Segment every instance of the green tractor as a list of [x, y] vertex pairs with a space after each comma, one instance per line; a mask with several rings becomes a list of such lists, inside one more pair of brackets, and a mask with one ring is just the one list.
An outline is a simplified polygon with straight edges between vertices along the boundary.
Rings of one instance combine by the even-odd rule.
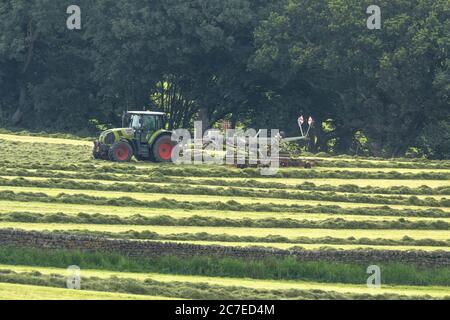
[[122, 121], [122, 128], [111, 129], [102, 132], [98, 140], [94, 141], [93, 156], [96, 159], [100, 159], [118, 162], [129, 162], [134, 155], [137, 160], [149, 160], [155, 162], [171, 162], [172, 151], [175, 145], [171, 138], [172, 132], [165, 129], [166, 118], [164, 113], [160, 112], [140, 111], [128, 111], [123, 114]]

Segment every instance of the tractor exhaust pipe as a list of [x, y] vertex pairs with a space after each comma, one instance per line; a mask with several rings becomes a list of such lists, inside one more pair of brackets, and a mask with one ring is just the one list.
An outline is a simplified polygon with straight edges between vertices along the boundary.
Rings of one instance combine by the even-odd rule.
[[125, 128], [127, 124], [127, 113], [125, 110], [122, 115], [122, 128]]

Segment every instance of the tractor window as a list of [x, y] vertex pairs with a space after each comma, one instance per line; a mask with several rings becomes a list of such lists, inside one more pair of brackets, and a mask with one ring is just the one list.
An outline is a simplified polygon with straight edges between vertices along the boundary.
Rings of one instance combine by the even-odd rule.
[[157, 123], [156, 118], [155, 116], [144, 116], [143, 119], [143, 124], [142, 126], [144, 130], [150, 131], [154, 131], [156, 128]]
[[162, 118], [160, 116], [150, 115], [133, 115], [130, 119], [130, 127], [136, 130], [141, 129], [145, 131], [155, 131], [161, 129], [163, 126], [162, 122]]
[[130, 120], [130, 127], [134, 129], [139, 129], [141, 128], [140, 117], [139, 115], [133, 115]]
[[144, 129], [151, 131], [154, 131], [162, 129], [164, 127], [163, 124], [163, 119], [161, 116], [155, 115], [151, 115], [153, 116], [148, 116], [144, 117], [143, 125]]

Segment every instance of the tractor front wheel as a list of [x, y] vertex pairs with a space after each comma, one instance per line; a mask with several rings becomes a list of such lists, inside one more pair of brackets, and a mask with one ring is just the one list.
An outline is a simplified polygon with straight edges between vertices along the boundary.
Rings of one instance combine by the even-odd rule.
[[129, 143], [128, 143], [124, 141], [119, 141], [121, 142], [114, 143], [109, 150], [109, 151], [108, 155], [110, 160], [116, 162], [129, 162], [133, 156], [133, 152], [132, 148]]
[[163, 135], [157, 139], [152, 148], [152, 152], [154, 160], [157, 162], [172, 162], [172, 152], [175, 145], [175, 143], [171, 140], [171, 136], [167, 135]]
[[94, 150], [92, 154], [93, 154], [93, 158], [97, 160], [108, 160], [108, 155], [100, 152], [98, 152]]
[[93, 148], [92, 153], [94, 159], [108, 160], [108, 149], [98, 141], [95, 141], [94, 144]]

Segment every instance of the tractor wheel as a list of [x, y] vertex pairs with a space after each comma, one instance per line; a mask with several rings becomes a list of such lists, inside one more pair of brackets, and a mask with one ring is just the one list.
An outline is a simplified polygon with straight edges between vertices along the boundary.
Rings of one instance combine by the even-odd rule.
[[97, 160], [109, 160], [109, 156], [107, 154], [94, 151], [93, 152], [93, 158]]
[[132, 148], [129, 143], [128, 143], [124, 141], [119, 141], [121, 142], [114, 143], [109, 150], [108, 156], [111, 161], [120, 162], [128, 162], [130, 161], [132, 156], [133, 156], [133, 152]]
[[94, 145], [92, 151], [93, 158], [97, 160], [108, 160], [108, 158], [107, 153], [103, 152], [105, 151], [101, 149], [100, 145], [97, 141], [93, 143], [95, 144]]
[[172, 151], [175, 145], [175, 143], [171, 140], [171, 136], [167, 135], [163, 135], [157, 139], [152, 148], [153, 159], [157, 162], [172, 162]]

